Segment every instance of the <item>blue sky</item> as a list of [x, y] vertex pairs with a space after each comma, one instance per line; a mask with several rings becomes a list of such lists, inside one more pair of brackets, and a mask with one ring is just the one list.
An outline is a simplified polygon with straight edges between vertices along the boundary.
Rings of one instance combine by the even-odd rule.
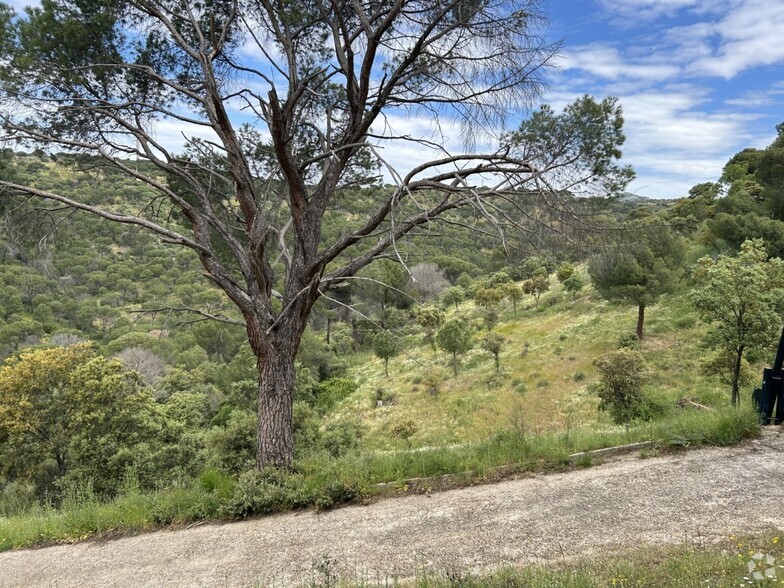
[[[629, 186], [630, 191], [652, 198], [675, 198], [687, 195], [689, 188], [700, 182], [717, 180], [727, 159], [744, 147], [766, 147], [775, 137], [775, 125], [784, 121], [784, 0], [551, 0], [546, 6], [551, 20], [547, 38], [563, 41], [559, 72], [552, 74], [543, 102], [560, 108], [583, 94], [618, 97], [625, 113], [627, 142], [624, 147], [624, 161], [634, 167], [638, 178]], [[450, 153], [462, 151], [459, 125], [443, 120], [436, 126], [428, 115], [391, 115], [384, 122], [395, 134], [432, 139]], [[389, 145], [384, 150], [384, 158], [402, 174], [425, 160], [442, 154], [413, 144], [402, 148]], [[182, 145], [183, 134], [204, 135], [203, 129], [187, 129], [175, 121], [159, 121], [156, 131], [159, 141], [168, 146]], [[30, 0], [10, 0], [19, 9]]]
[[551, 0], [548, 8], [551, 16], [550, 38], [564, 40], [559, 73], [551, 78], [545, 102], [559, 106], [584, 93], [617, 96], [624, 109], [627, 139], [624, 150], [625, 161], [633, 165], [638, 175], [629, 190], [653, 198], [683, 197], [694, 183], [716, 180], [729, 157], [746, 146], [765, 147], [775, 138], [775, 125], [784, 121], [784, 0]]

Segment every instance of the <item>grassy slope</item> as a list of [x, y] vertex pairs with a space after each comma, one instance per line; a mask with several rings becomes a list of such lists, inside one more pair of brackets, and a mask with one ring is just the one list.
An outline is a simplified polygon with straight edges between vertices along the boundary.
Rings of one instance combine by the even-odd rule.
[[[725, 446], [755, 433], [755, 417], [750, 411], [728, 408], [727, 395], [715, 380], [702, 377], [698, 363], [702, 351], [697, 344], [700, 331], [684, 297], [650, 309], [649, 337], [643, 347], [652, 371], [648, 391], [670, 406], [667, 418], [625, 431], [596, 411], [596, 400], [586, 389], [596, 377], [591, 360], [614, 346], [620, 334], [631, 332], [635, 318], [634, 310], [594, 301], [589, 292], [576, 301], [561, 296], [557, 289], [547, 297], [564, 299], [541, 309], [522, 309], [517, 320], [507, 311], [499, 328], [510, 341], [501, 363], [508, 375], [497, 388], [486, 383], [494, 374], [493, 358], [478, 349], [463, 360], [461, 376], [447, 377], [438, 397], [413, 383], [435, 368], [449, 374], [443, 354], [435, 354], [425, 345], [408, 348], [417, 361], [400, 357], [392, 360], [389, 379], [383, 376], [383, 364], [373, 357], [355, 358], [353, 374], [362, 384], [357, 392], [343, 401], [329, 417], [335, 420], [358, 418], [367, 429], [363, 450], [331, 461], [318, 456], [296, 463], [296, 471], [284, 476], [282, 485], [235, 482], [219, 475], [218, 484], [201, 479], [192, 485], [145, 494], [130, 490], [107, 504], [89, 495], [75, 498], [61, 510], [41, 509], [23, 516], [0, 520], [0, 551], [18, 546], [79, 539], [101, 533], [132, 533], [165, 525], [220, 518], [241, 518], [248, 515], [314, 506], [321, 508], [383, 491], [373, 486], [379, 482], [470, 471], [475, 473], [467, 482], [493, 478], [492, 468], [514, 464], [512, 471], [543, 471], [564, 469], [569, 453], [649, 439], [657, 440], [657, 451], [676, 441], [676, 446], [705, 443]], [[405, 441], [392, 437], [389, 425], [405, 418], [415, 419], [417, 430], [412, 445], [441, 445], [431, 452], [380, 452], [373, 449], [406, 447]], [[674, 408], [674, 401], [684, 396], [722, 408], [708, 413]], [[398, 403], [376, 409], [374, 392], [380, 385], [397, 394]], [[586, 376], [577, 383], [573, 374], [581, 372]], [[529, 342], [529, 351], [521, 356], [525, 341]], [[468, 304], [461, 312], [471, 313]], [[504, 435], [488, 434], [508, 430]]]
[[[365, 432], [364, 446], [373, 450], [405, 447], [405, 441], [390, 436], [391, 425], [409, 418], [418, 425], [410, 441], [413, 447], [477, 441], [496, 431], [522, 425], [531, 432], [552, 432], [583, 428], [612, 428], [612, 423], [597, 410], [597, 400], [588, 390], [597, 377], [592, 359], [616, 347], [620, 336], [633, 333], [637, 308], [603, 302], [589, 287], [574, 301], [553, 279], [553, 290], [542, 296], [539, 309], [534, 309], [532, 300], [524, 301], [515, 318], [510, 304], [505, 302], [497, 330], [508, 340], [501, 355], [501, 375], [496, 376], [492, 356], [480, 348], [478, 342], [486, 331], [475, 334], [475, 348], [462, 357], [459, 376], [453, 378], [447, 354], [432, 351], [428, 345], [411, 337], [402, 340], [409, 354], [391, 359], [388, 378], [384, 376], [382, 361], [369, 354], [355, 360], [351, 374], [360, 384], [358, 391], [338, 406], [333, 419], [359, 419]], [[668, 299], [648, 309], [645, 340], [642, 349], [650, 370], [647, 391], [668, 408], [685, 396], [712, 406], [726, 406], [728, 397], [717, 378], [703, 376], [700, 362], [706, 351], [699, 346], [702, 330], [685, 294]], [[440, 394], [432, 395], [421, 382], [434, 371], [443, 377]], [[377, 408], [375, 400], [378, 388], [395, 397], [395, 403]], [[462, 304], [458, 314], [477, 320], [477, 311], [470, 302]]]

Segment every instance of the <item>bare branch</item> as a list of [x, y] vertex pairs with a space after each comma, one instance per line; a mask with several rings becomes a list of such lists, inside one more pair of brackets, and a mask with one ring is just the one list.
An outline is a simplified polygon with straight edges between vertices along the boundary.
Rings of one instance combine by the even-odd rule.
[[[186, 306], [179, 306], [177, 307], [169, 306], [153, 308], [146, 308], [129, 310], [128, 313], [141, 314], [168, 313], [188, 313], [200, 316], [202, 318], [197, 320], [208, 320], [243, 327], [247, 327], [246, 322], [219, 316], [199, 309]], [[190, 324], [197, 321], [178, 322], [177, 324]]]

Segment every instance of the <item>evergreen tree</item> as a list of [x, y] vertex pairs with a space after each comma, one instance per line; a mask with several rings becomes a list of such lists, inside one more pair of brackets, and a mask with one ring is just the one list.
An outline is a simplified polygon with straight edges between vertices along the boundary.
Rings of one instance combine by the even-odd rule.
[[[684, 271], [685, 247], [682, 239], [664, 225], [633, 225], [623, 238], [624, 242], [615, 244], [602, 254], [593, 257], [589, 264], [589, 272], [595, 288], [607, 300], [631, 302], [638, 306], [638, 317], [636, 331], [637, 339], [642, 339], [644, 334], [645, 309], [657, 301], [660, 296], [673, 292], [678, 286]], [[633, 238], [633, 242], [625, 241]]]
[[448, 321], [440, 328], [437, 334], [438, 345], [445, 351], [452, 354], [453, 375], [457, 376], [458, 355], [462, 355], [468, 351], [473, 347], [472, 338], [472, 331], [470, 325], [462, 319], [456, 318]]

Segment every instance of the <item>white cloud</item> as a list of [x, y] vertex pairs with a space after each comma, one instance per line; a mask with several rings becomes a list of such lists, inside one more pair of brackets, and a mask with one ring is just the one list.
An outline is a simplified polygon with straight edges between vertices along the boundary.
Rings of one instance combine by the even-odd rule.
[[627, 142], [624, 148], [624, 159], [638, 171], [638, 178], [630, 188], [650, 197], [671, 198], [685, 195], [690, 187], [699, 182], [714, 181], [718, 178], [725, 163], [731, 155], [758, 139], [749, 131], [750, 123], [756, 116], [736, 113], [713, 113], [706, 110], [708, 94], [704, 88], [687, 87], [663, 88], [659, 91], [627, 95], [620, 98], [626, 121]]
[[[686, 195], [690, 187], [700, 182], [716, 180], [729, 157], [746, 146], [760, 143], [760, 138], [748, 129], [757, 115], [726, 112], [711, 112], [711, 92], [709, 88], [688, 84], [671, 84], [636, 92], [631, 84], [623, 92], [615, 92], [623, 109], [625, 121], [624, 129], [628, 140], [623, 146], [624, 162], [633, 165], [638, 177], [630, 186], [630, 190], [654, 198], [674, 198]], [[547, 97], [547, 101], [559, 108], [583, 93], [578, 91], [566, 92], [562, 90]], [[769, 134], [766, 130], [765, 140], [770, 143]]]
[[33, 7], [40, 6], [40, 2], [36, 1], [22, 0], [6, 0], [5, 3], [12, 7], [18, 14], [22, 13], [26, 7]]
[[218, 142], [218, 137], [211, 128], [194, 125], [171, 119], [166, 119], [155, 122], [154, 135], [157, 142], [165, 149], [174, 154], [182, 153], [188, 140], [196, 138], [210, 140], [208, 141]]
[[[448, 155], [457, 155], [466, 153], [462, 139], [461, 125], [459, 121], [445, 118], [438, 120], [430, 116], [416, 115], [392, 114], [373, 125], [372, 132], [376, 134], [382, 134], [387, 137], [405, 137], [409, 140], [395, 139], [377, 141], [380, 156], [401, 176], [405, 176], [409, 171], [425, 162], [442, 158]], [[497, 148], [488, 141], [469, 151], [472, 152], [488, 152]], [[383, 169], [385, 181], [392, 182], [392, 175], [388, 169]], [[441, 147], [436, 149], [435, 144]]]
[[597, 43], [588, 45], [571, 48], [562, 59], [561, 65], [565, 70], [578, 69], [599, 77], [612, 80], [623, 79], [629, 79], [647, 81], [662, 81], [676, 76], [680, 71], [678, 66], [657, 57], [642, 59], [634, 61], [622, 55], [617, 48], [603, 44]]
[[743, 93], [737, 97], [725, 100], [725, 104], [732, 107], [751, 108], [756, 108], [773, 105], [782, 100], [777, 98], [777, 94], [784, 94], [784, 91], [777, 92], [769, 90], [770, 91], [748, 91]]
[[[705, 44], [711, 47], [710, 54], [696, 60], [688, 68], [695, 73], [718, 76], [728, 79], [750, 68], [775, 64], [784, 61], [784, 44], [782, 38], [784, 27], [784, 3], [779, 0], [744, 0], [730, 10], [712, 26], [712, 36], [703, 38]], [[710, 45], [712, 39], [716, 39], [715, 45]]]
[[776, 75], [768, 87], [757, 81], [755, 89], [739, 87], [741, 73], [755, 77], [754, 68], [784, 64], [784, 1], [778, 0], [596, 0], [615, 27], [634, 29], [634, 38], [625, 33], [609, 42], [599, 38], [590, 44], [569, 48], [563, 63], [564, 73], [558, 81], [559, 95], [568, 90], [577, 95], [588, 92], [599, 96], [609, 94], [618, 96], [624, 109], [626, 140], [623, 159], [636, 169], [638, 178], [629, 188], [651, 197], [676, 197], [684, 195], [696, 183], [716, 180], [729, 157], [746, 146], [765, 146], [771, 142], [771, 121], [776, 105], [784, 105], [784, 81]]
[[692, 13], [699, 14], [710, 14], [721, 10], [728, 4], [727, 0], [712, 0], [708, 2], [701, 0], [599, 0], [599, 3], [606, 12], [614, 18], [614, 24], [622, 26], [633, 26], [642, 21], [649, 21], [668, 17], [672, 17], [681, 11], [687, 10]]
[[[625, 49], [625, 54], [596, 51], [585, 59], [575, 61], [578, 67], [604, 77], [617, 78], [622, 76], [644, 80], [667, 80], [666, 72], [685, 68], [687, 75], [730, 78], [753, 67], [766, 66], [784, 62], [784, 44], [781, 40], [784, 29], [784, 3], [780, 0], [715, 0], [709, 3], [692, 0], [627, 0], [623, 2], [599, 0], [606, 11], [615, 17], [613, 25], [626, 27], [641, 26], [644, 21], [659, 21], [656, 28], [660, 41], [648, 47], [651, 36], [639, 41]], [[663, 26], [662, 20], [677, 13], [688, 13], [689, 24], [669, 27]], [[641, 61], [635, 57], [647, 49], [650, 55], [647, 61]], [[596, 59], [595, 65], [591, 67], [591, 59]]]
[[679, 152], [697, 150], [704, 152], [712, 152], [721, 151], [728, 142], [736, 142], [745, 135], [744, 125], [750, 118], [739, 114], [713, 114], [696, 109], [701, 103], [700, 90], [675, 92], [664, 89], [658, 92], [651, 92], [621, 97], [625, 117], [630, 129], [630, 144], [637, 146], [638, 141], [640, 149], [662, 148], [671, 149]]

